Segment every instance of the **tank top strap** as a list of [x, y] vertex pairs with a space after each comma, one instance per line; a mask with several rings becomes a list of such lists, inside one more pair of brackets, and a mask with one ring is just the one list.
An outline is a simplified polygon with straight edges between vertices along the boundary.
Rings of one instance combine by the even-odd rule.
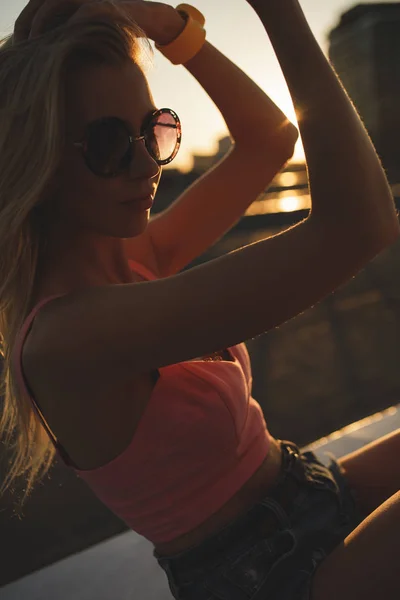
[[25, 320], [19, 332], [14, 348], [12, 358], [12, 363], [19, 387], [29, 398], [35, 411], [39, 418], [46, 432], [63, 461], [67, 464], [76, 468], [66, 452], [52, 432], [45, 419], [30, 389], [23, 372], [22, 363], [22, 354], [24, 343], [31, 328], [34, 320], [41, 308], [51, 301], [64, 295], [63, 293], [45, 298], [34, 307]]
[[145, 279], [151, 280], [155, 280], [158, 278], [157, 275], [150, 271], [148, 268], [141, 264], [133, 260], [129, 259], [128, 258], [128, 263], [132, 271], [133, 271], [141, 276]]
[[[34, 307], [25, 320], [19, 332], [14, 348], [12, 356], [12, 364], [17, 380], [19, 388], [24, 391], [29, 399], [45, 430], [61, 458], [67, 465], [77, 469], [79, 469], [70, 458], [65, 450], [58, 441], [48, 425], [30, 389], [23, 372], [22, 365], [22, 353], [24, 344], [34, 320], [41, 308], [53, 300], [61, 297], [66, 294], [58, 294], [47, 297], [42, 300]], [[131, 269], [147, 280], [156, 280], [158, 276], [153, 273], [145, 266], [129, 258], [128, 262]], [[160, 376], [157, 369], [152, 374], [155, 383]]]

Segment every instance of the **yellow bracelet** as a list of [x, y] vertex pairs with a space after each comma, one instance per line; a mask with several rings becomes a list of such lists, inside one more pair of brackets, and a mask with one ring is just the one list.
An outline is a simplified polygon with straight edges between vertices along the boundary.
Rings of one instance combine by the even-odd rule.
[[205, 17], [195, 8], [185, 4], [181, 4], [175, 9], [184, 14], [187, 19], [186, 25], [182, 33], [174, 40], [170, 44], [164, 45], [156, 45], [156, 48], [175, 65], [184, 64], [193, 58], [202, 48], [206, 40], [206, 32], [203, 26], [205, 23]]
[[176, 11], [189, 15], [203, 27], [204, 27], [205, 23], [205, 18], [204, 16], [199, 10], [192, 6], [188, 4], [181, 4], [176, 7]]

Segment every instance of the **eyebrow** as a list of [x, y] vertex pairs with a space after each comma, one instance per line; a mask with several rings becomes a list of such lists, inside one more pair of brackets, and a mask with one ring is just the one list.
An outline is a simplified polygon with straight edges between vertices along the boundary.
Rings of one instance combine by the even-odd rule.
[[[116, 118], [123, 122], [128, 128], [133, 135], [135, 129], [132, 124], [130, 120], [114, 115], [108, 114], [93, 120], [89, 121], [84, 127], [85, 130], [91, 124], [104, 119], [112, 118]], [[140, 126], [139, 133], [142, 127], [143, 123], [160, 109], [154, 106], [145, 114]]]
[[[116, 118], [121, 120], [127, 127], [132, 136], [135, 136], [135, 130], [130, 121], [116, 115], [103, 115], [103, 116], [93, 119], [89, 121], [83, 126], [83, 130], [82, 134], [78, 136], [77, 140], [75, 135], [71, 140], [75, 143], [82, 142], [85, 138], [88, 126], [104, 119], [112, 118]], [[152, 106], [152, 107], [144, 117], [138, 133], [140, 136], [143, 124], [150, 116], [159, 110], [156, 106]]]

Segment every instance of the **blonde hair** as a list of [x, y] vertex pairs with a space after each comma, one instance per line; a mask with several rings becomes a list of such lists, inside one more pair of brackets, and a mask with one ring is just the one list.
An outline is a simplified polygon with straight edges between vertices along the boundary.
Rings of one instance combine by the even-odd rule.
[[0, 383], [3, 405], [0, 423], [0, 436], [11, 451], [10, 467], [1, 487], [0, 494], [9, 488], [20, 475], [26, 476], [26, 484], [21, 504], [25, 501], [35, 482], [47, 473], [54, 459], [55, 450], [35, 412], [29, 398], [19, 389], [11, 367], [11, 356], [21, 327], [31, 307], [40, 254], [43, 248], [43, 234], [37, 213], [60, 163], [64, 145], [65, 101], [66, 78], [70, 69], [80, 65], [104, 63], [119, 64], [130, 60], [141, 66], [145, 48], [151, 53], [151, 47], [142, 30], [110, 1], [107, 13], [95, 18], [68, 21], [33, 39], [14, 44], [12, 36], [0, 41], [0, 306], [0, 339], [3, 364]]

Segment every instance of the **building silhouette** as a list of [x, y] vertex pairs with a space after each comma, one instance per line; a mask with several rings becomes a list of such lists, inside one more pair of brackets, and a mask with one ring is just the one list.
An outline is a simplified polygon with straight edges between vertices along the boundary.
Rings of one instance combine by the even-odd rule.
[[342, 15], [339, 25], [331, 31], [329, 38], [330, 42], [329, 58], [359, 113], [373, 141], [391, 183], [396, 184], [400, 183], [400, 154], [398, 148], [400, 137], [400, 2], [392, 3], [359, 4]]
[[[286, 196], [308, 194], [308, 178], [305, 163], [289, 161], [268, 186], [254, 201], [253, 206], [249, 214], [246, 213], [245, 217], [252, 216], [245, 227], [257, 228], [258, 226], [265, 227], [265, 220], [259, 221], [258, 214], [281, 212], [278, 201]], [[153, 214], [160, 212], [166, 209], [193, 183], [223, 159], [232, 147], [232, 139], [228, 136], [218, 139], [218, 150], [213, 154], [193, 155], [193, 166], [191, 171], [184, 173], [177, 169], [166, 169], [161, 179]], [[259, 210], [262, 202], [267, 202], [268, 210]]]
[[201, 155], [193, 154], [193, 171], [199, 175], [201, 175], [205, 172], [211, 168], [216, 164], [229, 152], [232, 147], [232, 141], [229, 135], [219, 139], [218, 142], [218, 148], [216, 153], [212, 155]]

